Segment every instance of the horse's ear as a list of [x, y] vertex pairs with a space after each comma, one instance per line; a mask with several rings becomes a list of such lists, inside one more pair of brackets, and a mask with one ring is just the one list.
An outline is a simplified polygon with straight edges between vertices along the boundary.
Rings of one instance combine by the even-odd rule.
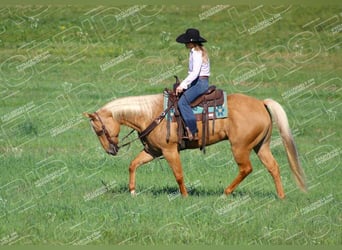
[[95, 119], [95, 118], [94, 114], [89, 113], [85, 112], [84, 111], [83, 115], [88, 118], [91, 119]]

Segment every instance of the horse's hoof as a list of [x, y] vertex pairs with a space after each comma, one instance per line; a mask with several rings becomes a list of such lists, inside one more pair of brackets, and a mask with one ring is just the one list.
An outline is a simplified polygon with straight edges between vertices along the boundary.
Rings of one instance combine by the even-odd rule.
[[225, 193], [224, 193], [218, 198], [223, 199], [227, 199], [227, 196], [229, 196]]
[[136, 190], [131, 190], [130, 193], [132, 197], [136, 197], [137, 195], [138, 194], [134, 191]]

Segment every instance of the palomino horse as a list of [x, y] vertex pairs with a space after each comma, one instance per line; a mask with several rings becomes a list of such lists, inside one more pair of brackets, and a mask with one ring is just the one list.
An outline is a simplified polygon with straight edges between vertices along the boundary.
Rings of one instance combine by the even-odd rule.
[[[250, 152], [254, 150], [273, 178], [278, 196], [282, 200], [285, 196], [280, 177], [279, 167], [270, 150], [270, 145], [272, 130], [272, 117], [277, 125], [284, 144], [289, 164], [298, 186], [304, 191], [306, 190], [304, 175], [298, 157], [296, 148], [285, 112], [281, 105], [272, 99], [260, 100], [241, 94], [230, 94], [227, 98], [229, 118], [215, 120], [214, 134], [210, 133], [207, 145], [213, 144], [223, 140], [229, 140], [234, 158], [239, 168], [238, 175], [224, 191], [226, 195], [231, 194], [242, 181], [247, 176], [253, 171], [250, 159]], [[116, 155], [120, 147], [118, 139], [121, 125], [131, 127], [140, 134], [163, 112], [163, 94], [155, 94], [157, 95], [136, 96], [121, 98], [111, 101], [94, 113], [83, 113], [88, 117], [97, 136], [107, 154]], [[180, 157], [176, 123], [171, 124], [170, 140], [166, 140], [166, 120], [159, 119], [155, 128], [142, 138], [145, 147], [129, 165], [129, 190], [133, 196], [135, 192], [135, 179], [136, 169], [140, 166], [151, 161], [156, 157], [163, 156], [171, 167], [179, 187], [180, 193], [184, 196], [188, 196], [183, 177], [183, 172]], [[202, 126], [198, 122], [199, 140], [188, 143], [188, 148], [201, 148]]]

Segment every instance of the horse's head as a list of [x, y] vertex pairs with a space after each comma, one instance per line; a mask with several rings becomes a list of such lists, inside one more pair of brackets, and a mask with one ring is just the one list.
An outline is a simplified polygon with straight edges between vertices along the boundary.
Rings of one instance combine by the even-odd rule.
[[90, 119], [90, 122], [93, 130], [96, 134], [102, 146], [107, 153], [111, 155], [115, 155], [117, 154], [119, 149], [118, 142], [118, 138], [120, 130], [120, 123], [114, 120], [111, 113], [109, 112], [98, 112], [93, 113], [84, 113], [84, 116]]

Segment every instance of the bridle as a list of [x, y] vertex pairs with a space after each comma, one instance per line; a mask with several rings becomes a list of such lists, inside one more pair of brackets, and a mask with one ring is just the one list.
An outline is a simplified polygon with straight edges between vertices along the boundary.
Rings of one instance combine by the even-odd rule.
[[115, 156], [118, 152], [120, 147], [112, 140], [110, 135], [104, 124], [102, 120], [98, 114], [97, 112], [93, 113], [95, 114], [98, 120], [101, 124], [102, 130], [98, 131], [97, 131], [94, 129], [97, 136], [102, 136], [104, 134], [110, 146], [110, 150], [111, 148], [113, 153]]
[[[173, 106], [173, 104], [166, 109], [154, 120], [152, 122], [146, 129], [141, 132], [140, 132], [138, 137], [130, 141], [125, 143], [120, 146], [113, 141], [101, 118], [98, 114], [97, 112], [94, 112], [98, 121], [102, 124], [101, 125], [102, 130], [98, 131], [94, 129], [97, 136], [101, 136], [104, 134], [109, 144], [110, 148], [113, 151], [109, 152], [114, 155], [116, 155], [121, 147], [127, 146], [131, 144], [134, 140], [135, 141], [139, 139], [142, 140], [145, 145], [144, 138], [157, 126], [158, 126], [168, 113], [171, 109]], [[132, 134], [135, 130], [133, 128], [133, 130], [129, 132], [126, 136], [122, 138], [123, 142], [128, 136]]]

